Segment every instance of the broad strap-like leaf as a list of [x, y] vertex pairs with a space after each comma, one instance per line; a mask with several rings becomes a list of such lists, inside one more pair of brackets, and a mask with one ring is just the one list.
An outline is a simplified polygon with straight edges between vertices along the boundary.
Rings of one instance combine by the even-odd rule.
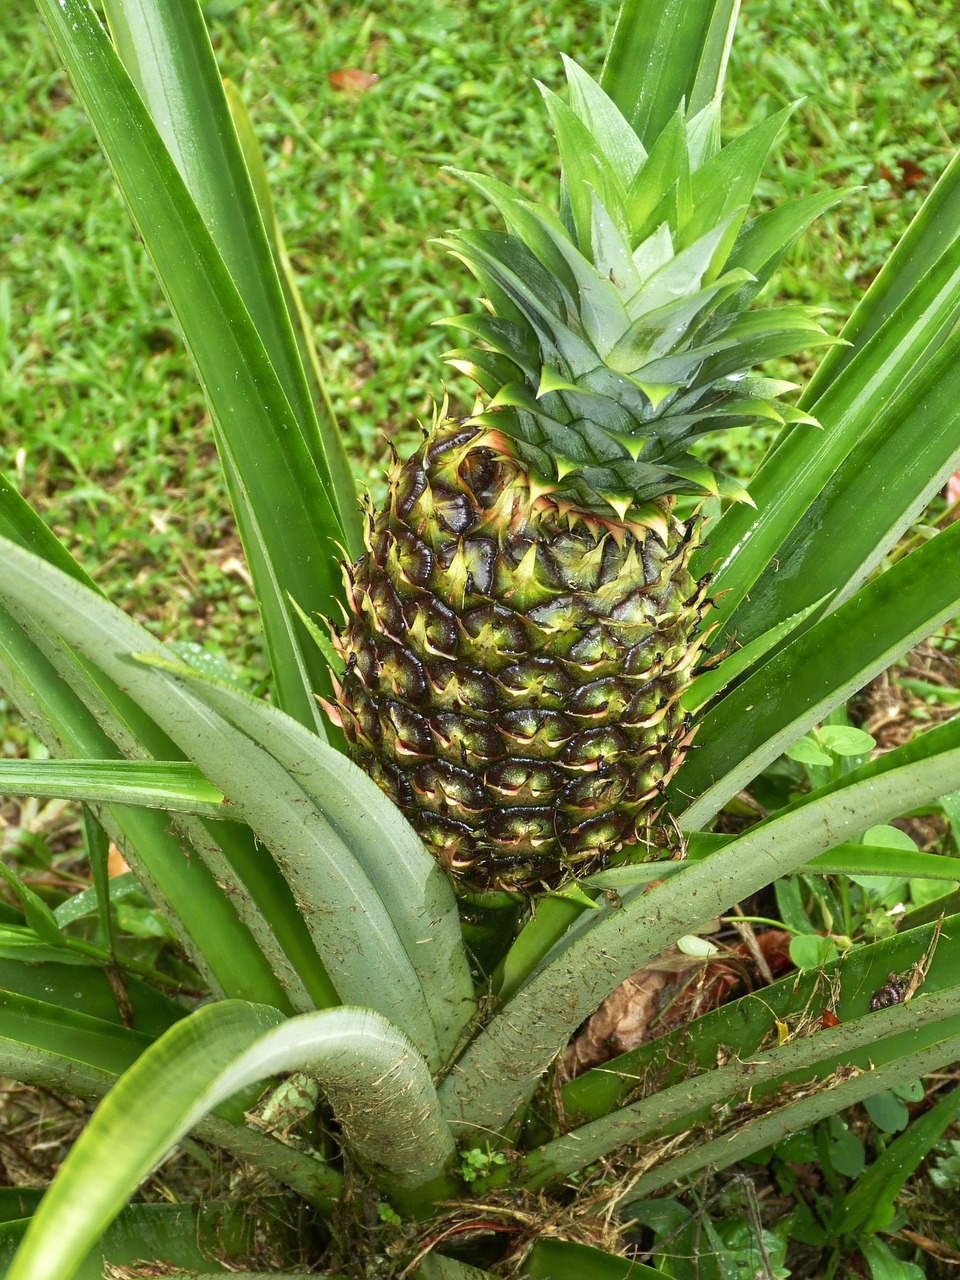
[[58, 797], [93, 803], [131, 805], [224, 820], [232, 816], [223, 803], [223, 794], [210, 785], [196, 767], [190, 762], [142, 760], [18, 760], [0, 760], [0, 793], [13, 796]]
[[[180, 830], [173, 830], [166, 815], [117, 806], [97, 809], [99, 818], [175, 931], [214, 992], [274, 1004], [288, 1010], [303, 1010], [338, 1002], [284, 880], [236, 823], [216, 825], [216, 838], [205, 824], [184, 816], [175, 820]], [[13, 605], [0, 612], [0, 685], [54, 757], [107, 758], [125, 752], [139, 758], [157, 751], [164, 759], [179, 753], [172, 741], [125, 692], [66, 646], [53, 628], [35, 624]], [[15, 492], [0, 483], [0, 528], [21, 545], [41, 547], [47, 556], [41, 521]], [[127, 619], [124, 623], [146, 648], [157, 644], [151, 635]]]
[[128, 655], [145, 652], [164, 657], [163, 647], [106, 600], [13, 544], [5, 544], [0, 564], [0, 598], [9, 599], [42, 627], [62, 636], [82, 657], [125, 690], [230, 801], [236, 813], [266, 845], [297, 900], [314, 947], [328, 973], [335, 973], [340, 999], [377, 1010], [404, 1028], [436, 1069], [442, 1064], [433, 1023], [418, 977], [384, 905], [358, 861], [323, 812], [284, 767], [263, 748], [165, 673]]
[[653, 887], [626, 892], [616, 906], [606, 905], [579, 918], [531, 977], [478, 1034], [440, 1088], [443, 1105], [461, 1132], [500, 1127], [529, 1096], [536, 1083], [575, 1028], [613, 988], [705, 918], [721, 913], [778, 877], [789, 874], [817, 854], [951, 790], [960, 769], [960, 719], [931, 732], [850, 775], [840, 783], [804, 798], [782, 814], [758, 825], [705, 860]]
[[[904, 516], [928, 491], [929, 482], [956, 452], [951, 406], [956, 400], [955, 382], [944, 391], [943, 383], [956, 377], [956, 338], [948, 339], [960, 309], [960, 234], [941, 222], [926, 271], [904, 281], [907, 295], [816, 395], [806, 395], [800, 403], [823, 424], [823, 432], [788, 430], [770, 451], [749, 487], [756, 511], [735, 504], [711, 529], [708, 544], [694, 556], [694, 573], [713, 571], [719, 597], [713, 618], [725, 627], [736, 611], [739, 637], [748, 641], [819, 596], [837, 592], [868, 571], [872, 549], [894, 535]], [[839, 504], [844, 484], [854, 482], [874, 452], [881, 454], [882, 471], [875, 472], [864, 524], [869, 526], [868, 542], [854, 533], [849, 552], [838, 546], [836, 529], [845, 527], [849, 509]], [[776, 590], [776, 558], [792, 538], [791, 557], [803, 556], [809, 543], [808, 581], [801, 584], [803, 598], [791, 593], [766, 607], [766, 589]], [[843, 564], [829, 573], [822, 572], [814, 543]], [[954, 166], [942, 182], [957, 183], [960, 173]], [[952, 354], [939, 351], [950, 340]], [[754, 585], [766, 573], [763, 589]]]
[[[586, 911], [597, 910], [603, 893], [619, 894], [681, 872], [687, 863], [670, 860], [654, 860], [608, 870], [584, 877], [539, 900], [492, 977], [492, 990], [502, 1001], [510, 998], [529, 977], [571, 926]], [[808, 875], [858, 875], [901, 879], [920, 878], [960, 882], [960, 858], [928, 853], [847, 842], [803, 864], [797, 872]], [[697, 861], [732, 841], [735, 837], [695, 832], [687, 841], [687, 858]]]
[[[794, 971], [765, 988], [759, 1001], [752, 992], [712, 1010], [567, 1082], [561, 1090], [561, 1108], [568, 1119], [583, 1122], [601, 1119], [629, 1103], [639, 1077], [656, 1069], [660, 1088], [665, 1089], [716, 1067], [720, 1054], [742, 1062], [751, 1058], [759, 1046], [769, 1045], [791, 1031], [814, 1024], [822, 1026], [827, 1010], [843, 1024], [868, 1016], [875, 994], [888, 983], [890, 972], [911, 976], [919, 965], [924, 974], [920, 992], [928, 996], [955, 987], [960, 957], [960, 917], [953, 915], [862, 947], [852, 948], [820, 970]], [[541, 1125], [530, 1132], [529, 1147], [549, 1142], [554, 1135]], [[928, 1024], [922, 1032], [925, 1044], [935, 1042], [937, 1026]]]
[[705, 826], [722, 805], [811, 727], [960, 610], [960, 580], [955, 571], [960, 548], [960, 526], [955, 524], [872, 581], [842, 606], [816, 623], [714, 705], [700, 722], [696, 740], [699, 748], [688, 756], [671, 786], [671, 804], [682, 828], [691, 832]]
[[795, 1100], [788, 1100], [779, 1108], [739, 1120], [737, 1129], [672, 1157], [657, 1162], [656, 1166], [636, 1180], [620, 1207], [628, 1215], [629, 1203], [647, 1198], [706, 1167], [722, 1170], [780, 1141], [789, 1134], [809, 1128], [825, 1118], [886, 1090], [930, 1074], [956, 1062], [960, 1054], [960, 1034], [954, 1033], [925, 1048], [912, 1052], [905, 1044], [903, 1055], [894, 1061], [875, 1068], [869, 1066], [847, 1078], [810, 1081]]
[[607, 1253], [591, 1246], [545, 1236], [536, 1242], [524, 1265], [524, 1280], [658, 1280], [662, 1280], [663, 1272], [638, 1262], [634, 1259]]
[[715, 699], [718, 694], [736, 679], [775, 649], [805, 621], [823, 601], [817, 601], [806, 609], [793, 614], [778, 625], [749, 643], [735, 649], [714, 666], [697, 673], [692, 683], [684, 693], [681, 700], [683, 707], [690, 712], [695, 712]]
[[326, 615], [343, 594], [333, 540], [343, 536], [325, 478], [320, 475], [281, 382], [229, 272], [155, 126], [87, 0], [40, 0], [41, 10], [104, 149], [181, 328], [209, 403], [226, 476], [257, 592], [280, 704], [323, 736], [325, 729], [312, 692], [329, 690], [328, 670], [312, 645], [301, 644], [302, 630], [290, 603], [291, 596], [305, 609]]
[[[214, 992], [288, 1006], [283, 987], [270, 966], [268, 956], [277, 949], [260, 930], [260, 946], [242, 922], [236, 908], [247, 900], [223, 893], [216, 882], [231, 883], [233, 874], [216, 876], [195, 850], [185, 858], [185, 841], [172, 830], [166, 814], [124, 807], [98, 808], [98, 816], [110, 836], [138, 874], [149, 895], [175, 929], [186, 950]], [[103, 758], [119, 752], [78, 694], [10, 614], [0, 608], [0, 687], [17, 707], [33, 731], [54, 756]], [[83, 674], [74, 663], [76, 679]]]
[[915, 286], [931, 273], [943, 254], [955, 244], [960, 224], [960, 154], [952, 161], [932, 190], [900, 241], [857, 306], [844, 328], [843, 336], [852, 345], [830, 349], [805, 392], [802, 403], [809, 407], [822, 396], [830, 385], [844, 374], [848, 364], [895, 313], [902, 308]]
[[[245, 1272], [214, 1270], [226, 1257], [241, 1262], [255, 1247], [258, 1231], [263, 1231], [270, 1219], [283, 1213], [282, 1206], [265, 1199], [262, 1218], [251, 1215], [247, 1203], [237, 1198], [229, 1201], [207, 1201], [202, 1204], [166, 1203], [126, 1205], [115, 1223], [105, 1233], [74, 1274], [74, 1280], [104, 1280], [104, 1276], [144, 1275], [143, 1263], [156, 1260], [164, 1270], [153, 1274], [172, 1275], [168, 1266], [185, 1269], [176, 1273], [183, 1280], [189, 1275], [190, 1280], [243, 1280]], [[29, 1225], [30, 1217], [0, 1222], [0, 1271], [5, 1274], [17, 1247]], [[29, 1193], [18, 1191], [18, 1197], [26, 1201]], [[263, 1280], [263, 1272], [255, 1274], [250, 1280]]]
[[79, 1011], [61, 1007], [49, 1000], [41, 1000], [0, 990], [0, 1071], [10, 1078], [55, 1089], [67, 1087], [80, 1097], [98, 1098], [112, 1085], [116, 1077], [129, 1068], [153, 1041], [153, 1037]]
[[402, 814], [367, 775], [284, 713], [230, 685], [161, 659], [151, 659], [152, 667], [194, 690], [207, 704], [271, 755], [325, 815], [334, 831], [359, 863], [390, 916], [418, 978], [431, 1012], [444, 1058], [451, 1052], [475, 1009], [472, 979], [464, 947], [456, 901], [450, 882]]
[[[339, 1008], [285, 1020], [274, 1010], [241, 1002], [224, 1002], [204, 1007], [175, 1026], [141, 1057], [107, 1096], [70, 1152], [36, 1214], [6, 1280], [70, 1280], [83, 1256], [160, 1158], [225, 1098], [275, 1073], [306, 1069], [316, 1076], [339, 1119], [354, 1157], [399, 1192], [411, 1195], [441, 1179], [455, 1148], [439, 1109], [428, 1067], [402, 1032], [369, 1010]], [[329, 1204], [339, 1185], [341, 1176], [317, 1163], [317, 1197]]]
[[345, 435], [337, 419], [326, 383], [313, 336], [312, 322], [302, 298], [274, 209], [264, 156], [254, 130], [252, 121], [236, 85], [226, 78], [223, 82], [227, 102], [273, 256], [313, 404], [317, 407], [323, 455], [331, 476], [331, 490], [336, 500], [349, 556], [360, 555], [363, 549], [360, 507], [345, 444]]
[[513, 1176], [533, 1189], [559, 1182], [624, 1145], [690, 1127], [711, 1117], [715, 1109], [749, 1095], [756, 1102], [772, 1095], [781, 1084], [813, 1079], [828, 1081], [837, 1070], [868, 1070], [892, 1063], [920, 1046], [920, 1032], [935, 1043], [960, 1034], [960, 983], [942, 992], [914, 999], [830, 1028], [823, 1028], [814, 1020], [807, 1034], [749, 1056], [746, 1061], [736, 1060], [654, 1093], [650, 1097], [574, 1129], [528, 1155]]
[[[845, 460], [826, 480], [801, 519], [779, 545], [773, 559], [750, 588], [749, 595], [730, 620], [748, 638], [782, 618], [788, 611], [807, 606], [824, 594], [831, 593], [827, 611], [839, 606], [866, 580], [940, 490], [960, 463], [960, 435], [954, 410], [960, 391], [960, 337], [952, 335], [896, 397], [865, 430]], [[783, 445], [782, 467], [775, 452], [770, 465], [783, 478], [791, 461], [798, 461], [789, 439]], [[843, 513], [858, 510], [859, 520], [848, 524]], [[958, 241], [956, 280], [960, 286], [960, 245]], [[825, 415], [824, 431], [833, 427]], [[764, 480], [763, 493], [773, 492]]]
[[22, 996], [57, 1005], [61, 1009], [70, 1010], [117, 1025], [128, 1025], [153, 1039], [186, 1013], [185, 1007], [133, 975], [124, 975], [125, 1008], [122, 1016], [117, 1001], [117, 993], [102, 970], [54, 963], [39, 965], [5, 959], [0, 961], [0, 989], [12, 996]]
[[352, 554], [362, 551], [358, 506], [341, 436], [333, 420], [322, 434], [270, 240], [275, 228], [268, 190], [256, 191], [250, 162], [259, 161], [258, 176], [265, 187], [266, 173], [251, 130], [243, 143], [236, 125], [239, 105], [235, 93], [232, 102], [218, 68], [197, 0], [182, 0], [174, 6], [161, 0], [107, 0], [104, 7], [116, 48], [188, 189], [254, 323], [272, 365], [295, 412], [298, 425], [320, 475], [327, 480]]
[[720, 95], [739, 6], [739, 0], [626, 0], [622, 3], [600, 83], [635, 129], [642, 143], [648, 146], [657, 137], [684, 100], [691, 116], [707, 107]]

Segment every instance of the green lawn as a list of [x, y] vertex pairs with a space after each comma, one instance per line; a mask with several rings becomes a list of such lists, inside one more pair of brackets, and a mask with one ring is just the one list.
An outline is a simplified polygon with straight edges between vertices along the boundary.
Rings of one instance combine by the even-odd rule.
[[[597, 71], [616, 9], [612, 0], [563, 5], [535, 0], [444, 0], [429, 7], [404, 1], [358, 5], [249, 5], [210, 20], [223, 70], [240, 85], [267, 151], [276, 202], [324, 362], [332, 395], [361, 478], [377, 495], [387, 437], [404, 447], [447, 383], [455, 403], [470, 404], [470, 388], [440, 361], [450, 336], [433, 322], [470, 305], [476, 293], [467, 272], [433, 241], [448, 227], [488, 221], [491, 215], [441, 167], [480, 168], [539, 190], [550, 176], [552, 148], [534, 78], [558, 86], [560, 49]], [[9, 91], [1, 104], [4, 244], [0, 290], [0, 459], [88, 569], [110, 577], [117, 599], [171, 637], [207, 637], [244, 666], [257, 663], [256, 627], [199, 394], [156, 282], [32, 5], [12, 0], [0, 21], [0, 66]], [[861, 0], [795, 6], [752, 0], [745, 5], [726, 103], [730, 131], [797, 98], [805, 98], [766, 176], [762, 196], [773, 201], [835, 185], [859, 188], [801, 244], [775, 285], [783, 295], [848, 312], [960, 138], [957, 22], [951, 0], [876, 6]], [[345, 69], [376, 74], [379, 81], [366, 91], [343, 92], [328, 77]], [[733, 465], [748, 475], [764, 440], [732, 439]]]

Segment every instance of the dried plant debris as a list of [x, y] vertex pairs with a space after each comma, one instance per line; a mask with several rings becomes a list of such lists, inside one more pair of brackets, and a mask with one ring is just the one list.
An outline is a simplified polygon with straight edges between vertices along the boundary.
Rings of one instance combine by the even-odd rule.
[[744, 993], [768, 984], [792, 967], [788, 951], [790, 935], [782, 930], [769, 929], [751, 939], [727, 945], [708, 957], [692, 957], [673, 946], [620, 985], [585, 1022], [564, 1052], [562, 1068], [563, 1079], [570, 1079], [674, 1029]]

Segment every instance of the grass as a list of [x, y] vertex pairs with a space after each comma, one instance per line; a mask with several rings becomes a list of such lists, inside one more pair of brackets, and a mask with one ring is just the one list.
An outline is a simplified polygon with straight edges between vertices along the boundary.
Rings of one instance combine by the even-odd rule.
[[[472, 280], [432, 240], [450, 226], [493, 224], [489, 214], [441, 166], [482, 169], [544, 193], [553, 181], [552, 147], [533, 77], [558, 88], [562, 50], [596, 73], [616, 11], [614, 0], [440, 0], [428, 9], [409, 0], [361, 3], [251, 5], [210, 20], [222, 69], [240, 85], [266, 150], [275, 199], [357, 474], [378, 495], [387, 438], [403, 449], [448, 379], [456, 404], [469, 405], [472, 392], [440, 362], [451, 337], [432, 322], [474, 304]], [[0, 74], [18, 89], [0, 101], [0, 181], [4, 193], [3, 250], [0, 268], [0, 463], [92, 574], [110, 585], [113, 598], [168, 639], [203, 641], [226, 652], [237, 669], [256, 679], [263, 671], [254, 606], [198, 390], [153, 275], [31, 2], [8, 0], [0, 19]], [[732, 133], [794, 99], [804, 99], [762, 182], [761, 201], [774, 203], [833, 186], [857, 189], [800, 244], [771, 286], [774, 297], [832, 307], [837, 327], [873, 276], [960, 140], [960, 19], [951, 0], [820, 1], [804, 6], [745, 0], [726, 102], [726, 125]], [[731, 437], [732, 469], [749, 476], [765, 437]], [[25, 743], [15, 715], [0, 715], [0, 754], [19, 754]], [[63, 815], [51, 810], [34, 822], [55, 855]], [[336, 86], [344, 69], [379, 77], [369, 88], [350, 92]]]
[[[468, 7], [449, 0], [424, 9], [404, 3], [250, 6], [210, 20], [222, 67], [241, 87], [267, 151], [276, 200], [357, 472], [378, 494], [386, 437], [408, 442], [448, 378], [454, 399], [469, 405], [470, 390], [440, 362], [450, 336], [432, 322], [470, 305], [475, 295], [466, 272], [431, 241], [448, 227], [491, 221], [488, 211], [440, 169], [444, 165], [488, 170], [540, 192], [553, 182], [551, 146], [533, 76], [555, 87], [561, 78], [557, 50], [569, 51], [596, 72], [615, 13], [614, 3], [479, 0]], [[206, 638], [247, 670], [259, 664], [252, 607], [198, 392], [152, 273], [31, 3], [13, 0], [0, 23], [0, 67], [18, 88], [1, 106], [6, 249], [0, 290], [1, 462], [90, 571], [119, 585], [118, 600], [174, 639]], [[833, 185], [860, 188], [803, 243], [775, 283], [780, 295], [834, 307], [840, 322], [880, 263], [959, 139], [957, 21], [949, 0], [931, 0], [918, 15], [906, 1], [877, 10], [862, 0], [790, 7], [756, 0], [745, 5], [727, 96], [727, 126], [733, 130], [799, 96], [806, 98], [764, 179], [762, 198], [773, 202]], [[380, 77], [366, 92], [339, 92], [328, 77], [348, 68]], [[765, 441], [733, 439], [733, 466], [748, 475]]]

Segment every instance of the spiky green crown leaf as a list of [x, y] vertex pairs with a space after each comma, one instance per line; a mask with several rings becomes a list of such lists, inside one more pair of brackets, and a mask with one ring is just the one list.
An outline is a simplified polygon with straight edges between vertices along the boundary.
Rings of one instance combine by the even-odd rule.
[[491, 311], [446, 322], [468, 332], [479, 344], [447, 353], [447, 360], [473, 378], [489, 401], [478, 422], [489, 422], [516, 441], [517, 451], [538, 481], [559, 491], [587, 510], [642, 514], [644, 505], [666, 494], [716, 494], [745, 500], [744, 488], [691, 453], [688, 445], [705, 432], [756, 423], [813, 421], [790, 407], [774, 403], [792, 384], [748, 376], [755, 365], [798, 349], [832, 342], [808, 307], [747, 310], [795, 237], [838, 196], [834, 194], [802, 200], [744, 222], [766, 156], [792, 109], [788, 108], [720, 148], [718, 100], [687, 120], [682, 103], [648, 153], [612, 100], [574, 61], [564, 59], [570, 93], [566, 101], [541, 86], [558, 142], [562, 175], [561, 215], [524, 198], [506, 184], [478, 174], [458, 173], [494, 204], [506, 222], [506, 233], [455, 231], [443, 243], [478, 277]]

